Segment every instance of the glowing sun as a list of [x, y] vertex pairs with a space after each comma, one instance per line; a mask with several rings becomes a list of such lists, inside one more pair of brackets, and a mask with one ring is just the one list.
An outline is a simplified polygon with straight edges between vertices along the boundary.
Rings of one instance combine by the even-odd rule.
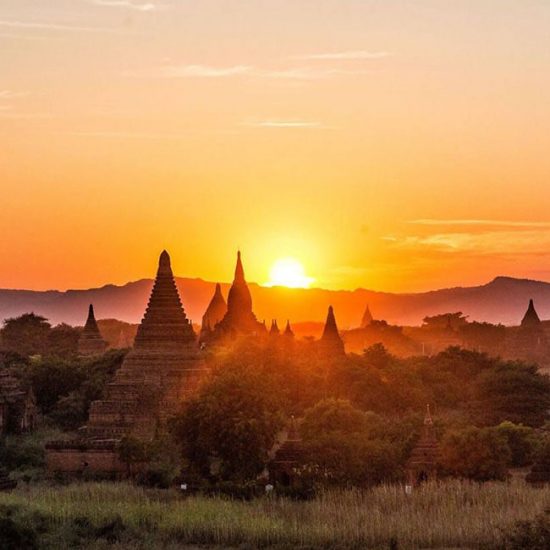
[[314, 279], [306, 275], [303, 265], [297, 260], [293, 258], [281, 258], [274, 263], [270, 271], [270, 279], [266, 286], [283, 286], [291, 288], [308, 288]]

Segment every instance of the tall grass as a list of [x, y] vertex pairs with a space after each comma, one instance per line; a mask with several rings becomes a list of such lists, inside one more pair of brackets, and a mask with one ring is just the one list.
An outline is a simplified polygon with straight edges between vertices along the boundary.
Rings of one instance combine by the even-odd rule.
[[354, 547], [387, 548], [391, 540], [397, 541], [399, 548], [443, 548], [476, 547], [497, 544], [501, 537], [501, 530], [521, 519], [530, 519], [550, 506], [550, 488], [531, 488], [522, 482], [475, 484], [457, 481], [427, 484], [408, 495], [398, 486], [385, 486], [366, 491], [330, 491], [309, 502], [297, 502], [276, 498], [263, 498], [248, 503], [201, 496], [184, 498], [176, 492], [146, 490], [127, 484], [92, 483], [63, 486], [25, 486], [11, 493], [0, 494], [0, 504], [16, 506], [45, 517], [50, 530], [65, 530], [84, 517], [93, 525], [101, 525], [119, 515], [134, 540], [131, 547], [161, 548], [165, 545], [186, 544], [203, 544], [225, 546], [249, 545], [255, 547], [274, 545], [292, 547]]

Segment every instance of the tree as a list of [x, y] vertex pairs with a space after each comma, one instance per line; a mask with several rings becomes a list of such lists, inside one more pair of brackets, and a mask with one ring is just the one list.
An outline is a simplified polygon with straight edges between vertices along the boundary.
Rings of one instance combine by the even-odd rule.
[[217, 463], [219, 478], [226, 480], [243, 481], [254, 478], [263, 468], [267, 460], [268, 452], [274, 444], [276, 433], [282, 426], [282, 420], [276, 395], [271, 392], [269, 383], [254, 371], [237, 367], [230, 367], [217, 372], [205, 383], [196, 396], [187, 403], [182, 413], [174, 420], [173, 431], [176, 438], [182, 444], [185, 455], [193, 467], [205, 477], [209, 475], [212, 465]]
[[477, 379], [474, 390], [475, 394], [474, 415], [477, 422], [483, 425], [494, 425], [507, 420], [519, 424], [535, 427], [542, 425], [547, 418], [550, 405], [550, 378], [540, 373], [537, 366], [518, 362], [498, 363], [495, 367], [484, 372]]
[[482, 428], [470, 427], [459, 431], [448, 433], [444, 438], [440, 446], [441, 457], [440, 461], [441, 465], [446, 472], [455, 476], [467, 478], [479, 481], [498, 480], [504, 480], [507, 475], [507, 466], [511, 459], [511, 453], [505, 436], [496, 429], [492, 428]]
[[511, 459], [509, 465], [512, 467], [523, 467], [531, 463], [536, 445], [537, 441], [534, 430], [529, 427], [515, 424], [506, 420], [497, 426], [496, 430], [506, 438], [511, 454]]
[[394, 480], [399, 474], [399, 448], [379, 435], [382, 431], [383, 421], [379, 416], [371, 412], [364, 412], [355, 408], [347, 400], [325, 399], [307, 411], [301, 426], [301, 433], [304, 441], [305, 453], [304, 461], [308, 470], [318, 472], [318, 481], [344, 486], [367, 486], [384, 481]]
[[51, 330], [51, 326], [45, 318], [32, 313], [28, 313], [15, 318], [10, 318], [5, 320], [1, 333], [2, 346], [4, 350], [15, 352], [24, 356], [41, 355], [45, 353], [48, 349], [48, 338]]

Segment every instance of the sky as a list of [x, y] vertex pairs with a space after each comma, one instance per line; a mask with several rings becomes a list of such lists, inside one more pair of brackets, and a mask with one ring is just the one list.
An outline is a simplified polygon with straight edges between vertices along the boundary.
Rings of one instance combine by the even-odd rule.
[[248, 280], [267, 283], [272, 265], [282, 258], [295, 258], [315, 286], [334, 289], [365, 288], [401, 292], [486, 283], [499, 274], [550, 280], [550, 2], [543, 0], [0, 0], [0, 287], [38, 289], [87, 288], [153, 276], [160, 250], [169, 250], [176, 275], [231, 281], [237, 248], [241, 248]]

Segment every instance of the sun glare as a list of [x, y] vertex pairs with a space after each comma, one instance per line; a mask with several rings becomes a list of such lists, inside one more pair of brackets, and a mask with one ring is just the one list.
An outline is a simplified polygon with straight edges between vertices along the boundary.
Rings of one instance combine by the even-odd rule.
[[273, 265], [270, 271], [270, 279], [266, 286], [283, 286], [291, 288], [307, 288], [315, 280], [312, 278], [307, 276], [303, 266], [300, 262], [293, 258], [283, 258], [276, 261]]

